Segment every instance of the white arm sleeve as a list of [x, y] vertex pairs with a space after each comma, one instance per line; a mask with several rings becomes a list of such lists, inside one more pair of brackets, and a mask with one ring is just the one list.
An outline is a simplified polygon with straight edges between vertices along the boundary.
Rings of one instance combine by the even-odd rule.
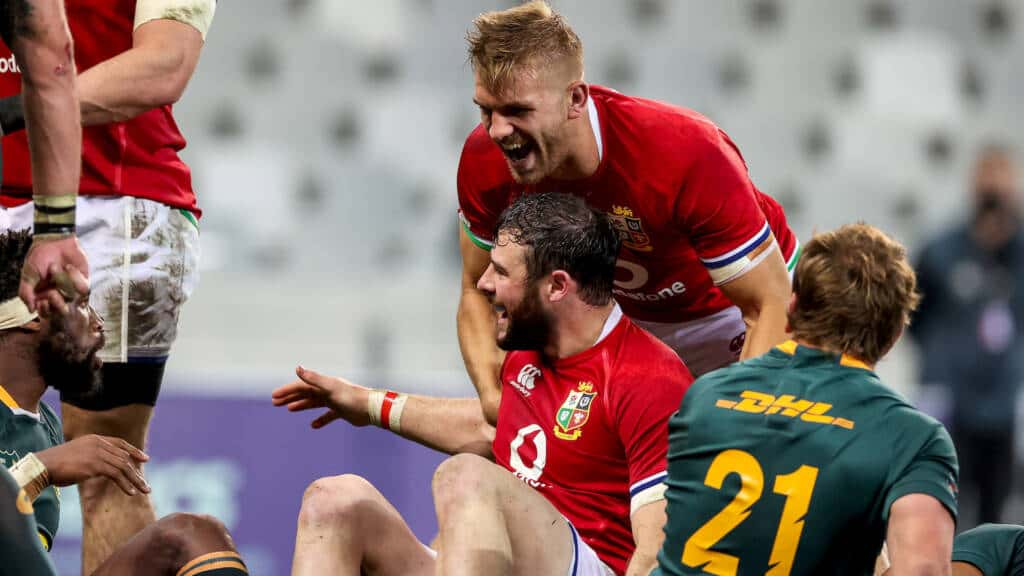
[[166, 19], [178, 21], [190, 25], [200, 32], [204, 40], [212, 23], [216, 6], [216, 0], [137, 0], [134, 23], [134, 30], [151, 20]]

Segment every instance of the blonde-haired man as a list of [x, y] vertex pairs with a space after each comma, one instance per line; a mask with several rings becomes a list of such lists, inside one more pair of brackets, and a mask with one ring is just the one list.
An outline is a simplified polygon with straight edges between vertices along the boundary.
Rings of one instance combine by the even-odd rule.
[[798, 258], [798, 242], [787, 226], [781, 207], [754, 187], [738, 149], [718, 127], [695, 112], [654, 101], [631, 97], [585, 82], [583, 44], [567, 22], [544, 2], [531, 2], [515, 8], [479, 15], [469, 36], [469, 52], [475, 75], [474, 102], [479, 106], [482, 122], [466, 140], [457, 174], [461, 218], [462, 292], [458, 316], [459, 339], [465, 363], [491, 421], [496, 417], [501, 388], [498, 378], [500, 355], [494, 341], [490, 305], [476, 285], [488, 264], [496, 217], [519, 196], [543, 192], [574, 193], [611, 217], [625, 245], [618, 261], [614, 295], [625, 313], [676, 351], [696, 376], [744, 358], [765, 352], [785, 338], [785, 307], [790, 288], [787, 270]]
[[794, 291], [788, 315], [793, 338], [767, 354], [702, 377], [690, 388], [677, 414], [670, 420], [667, 536], [659, 560], [661, 574], [676, 576], [686, 574], [870, 574], [885, 539], [891, 564], [888, 574], [949, 574], [956, 510], [957, 457], [943, 425], [915, 409], [881, 382], [872, 368], [899, 339], [918, 301], [915, 276], [902, 246], [871, 226], [858, 223], [816, 236], [806, 245], [793, 279]]

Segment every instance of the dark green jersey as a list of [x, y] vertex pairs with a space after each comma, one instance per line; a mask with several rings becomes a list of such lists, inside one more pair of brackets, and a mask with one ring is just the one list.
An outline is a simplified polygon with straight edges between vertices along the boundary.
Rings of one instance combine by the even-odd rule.
[[969, 563], [981, 571], [984, 576], [1024, 576], [1024, 527], [1015, 525], [985, 524], [958, 535], [954, 542], [953, 561]]
[[935, 497], [956, 517], [957, 462], [953, 444], [941, 424], [918, 411], [884, 385], [864, 363], [787, 342], [764, 356], [707, 374], [693, 383], [669, 426], [666, 541], [659, 557], [661, 574], [698, 574], [737, 575], [870, 574], [882, 543], [891, 503], [905, 494], [922, 493]]
[[55, 576], [56, 572], [38, 536], [37, 527], [33, 514], [32, 503], [5, 468], [0, 468], [0, 576]]
[[[7, 469], [29, 452], [38, 452], [62, 443], [63, 437], [60, 422], [53, 410], [44, 403], [40, 403], [40, 412], [36, 414], [20, 408], [4, 389], [0, 386], [0, 455], [0, 463]], [[51, 544], [59, 526], [60, 506], [58, 489], [51, 486], [44, 490], [36, 499], [33, 504], [40, 534], [45, 538], [47, 549]]]

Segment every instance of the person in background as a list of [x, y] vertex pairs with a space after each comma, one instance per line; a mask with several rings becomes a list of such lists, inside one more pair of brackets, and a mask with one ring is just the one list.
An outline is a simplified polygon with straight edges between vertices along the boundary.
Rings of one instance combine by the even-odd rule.
[[974, 170], [970, 217], [928, 243], [920, 254], [916, 266], [923, 299], [910, 329], [921, 349], [921, 379], [928, 397], [948, 399], [937, 404], [937, 416], [947, 421], [960, 459], [962, 485], [969, 497], [976, 495], [976, 514], [966, 513], [966, 519], [976, 518], [977, 523], [997, 523], [1010, 490], [1015, 422], [1015, 402], [1022, 373], [1021, 330], [1024, 326], [1024, 240], [1022, 235], [1015, 159], [1011, 150], [1003, 145], [988, 145], [981, 151]]

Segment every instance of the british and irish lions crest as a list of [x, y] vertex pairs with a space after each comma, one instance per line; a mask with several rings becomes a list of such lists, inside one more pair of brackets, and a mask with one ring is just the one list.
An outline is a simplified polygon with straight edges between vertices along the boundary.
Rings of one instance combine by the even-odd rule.
[[576, 391], [571, 391], [557, 412], [554, 433], [556, 437], [566, 440], [576, 440], [581, 434], [583, 425], [588, 421], [593, 400], [597, 395], [591, 382], [580, 382]]
[[624, 246], [635, 251], [647, 252], [653, 249], [651, 245], [650, 237], [644, 232], [641, 219], [634, 216], [632, 209], [626, 206], [613, 205], [611, 212], [607, 214], [612, 224], [618, 232]]

